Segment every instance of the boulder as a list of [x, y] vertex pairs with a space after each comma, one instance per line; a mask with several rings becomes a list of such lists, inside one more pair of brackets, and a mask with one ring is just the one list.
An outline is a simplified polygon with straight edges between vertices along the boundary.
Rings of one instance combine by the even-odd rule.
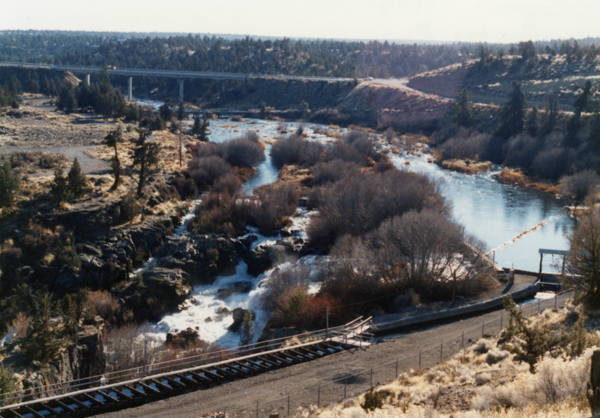
[[198, 331], [191, 328], [186, 329], [177, 333], [167, 333], [166, 339], [166, 343], [169, 347], [174, 348], [186, 348], [190, 346], [196, 345], [200, 340]]
[[289, 261], [298, 259], [305, 243], [300, 237], [287, 237], [277, 241], [274, 245], [261, 245], [247, 254], [244, 259], [248, 267], [248, 274], [255, 277], [267, 270], [279, 264]]
[[255, 320], [256, 316], [254, 312], [253, 312], [240, 307], [236, 308], [232, 311], [233, 323], [227, 328], [231, 331], [238, 331], [241, 327], [243, 323], [246, 312], [250, 312], [252, 316], [252, 320]]
[[254, 283], [251, 281], [237, 281], [239, 282], [234, 282], [230, 284], [227, 288], [222, 288], [217, 290], [217, 297], [221, 299], [229, 297], [235, 294], [245, 293], [249, 293], [254, 287]]

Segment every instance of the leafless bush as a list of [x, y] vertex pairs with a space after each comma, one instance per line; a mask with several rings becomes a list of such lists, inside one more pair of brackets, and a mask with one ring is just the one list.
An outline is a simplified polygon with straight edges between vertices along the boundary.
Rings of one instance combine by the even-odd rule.
[[458, 133], [437, 148], [444, 160], [451, 159], [478, 159], [479, 156], [483, 155], [491, 136], [488, 134], [472, 131], [463, 128], [458, 131]]
[[533, 173], [542, 178], [552, 180], [557, 180], [566, 173], [570, 166], [572, 157], [571, 153], [567, 148], [560, 147], [542, 150], [535, 158], [532, 165]]
[[600, 178], [594, 170], [585, 170], [570, 176], [563, 177], [560, 181], [559, 186], [560, 193], [564, 196], [577, 202], [582, 202], [591, 192], [595, 190], [600, 183]]
[[[103, 344], [105, 348], [106, 364], [107, 372], [123, 370], [143, 366], [146, 358], [148, 363], [152, 362], [152, 359], [159, 350], [149, 339], [146, 334], [148, 330], [148, 326], [140, 326], [136, 324], [128, 324], [121, 327], [112, 329], [106, 332], [103, 338]], [[144, 356], [144, 345], [146, 345], [146, 356]]]
[[189, 166], [190, 174], [200, 189], [205, 189], [212, 185], [217, 179], [233, 171], [231, 165], [220, 157], [216, 156], [210, 156], [208, 157], [201, 157], [193, 160]]
[[334, 184], [326, 189], [322, 195], [327, 197], [319, 202], [319, 215], [314, 217], [308, 229], [309, 238], [312, 245], [324, 248], [330, 248], [338, 237], [347, 234], [358, 236], [362, 235], [375, 229], [385, 220], [412, 210], [420, 210], [426, 207], [441, 213], [448, 213], [449, 207], [440, 192], [438, 183], [425, 176], [398, 170], [389, 170], [382, 173], [372, 173], [362, 174]]
[[109, 322], [114, 322], [121, 309], [120, 303], [116, 297], [109, 292], [104, 290], [99, 290], [90, 292], [88, 294], [87, 300], [83, 306], [86, 318], [93, 320], [95, 316], [99, 316]]
[[249, 168], [257, 166], [265, 160], [264, 150], [258, 142], [258, 138], [254, 134], [249, 137], [244, 137], [238, 138], [222, 143], [217, 153], [226, 161], [233, 166], [240, 167], [247, 167]]
[[242, 187], [242, 182], [236, 174], [232, 173], [227, 173], [219, 178], [210, 188], [210, 192], [215, 193], [226, 193], [231, 196], [236, 195], [238, 191], [240, 191]]
[[328, 155], [328, 159], [333, 160], [335, 159], [357, 164], [361, 166], [366, 165], [367, 161], [367, 156], [363, 154], [353, 146], [349, 144], [345, 143], [337, 143], [329, 150]]
[[313, 168], [313, 180], [315, 185], [323, 185], [329, 183], [334, 183], [342, 179], [347, 179], [358, 173], [360, 169], [359, 165], [352, 162], [346, 162], [339, 159], [335, 159], [328, 162], [318, 162]]
[[310, 271], [308, 267], [304, 265], [297, 267], [290, 267], [276, 270], [271, 275], [267, 283], [267, 291], [264, 295], [262, 301], [265, 309], [272, 310], [275, 306], [278, 298], [291, 288], [298, 286], [307, 289], [310, 281]]
[[271, 148], [271, 155], [274, 165], [280, 168], [286, 165], [293, 164], [307, 166], [311, 166], [320, 161], [325, 148], [322, 144], [315, 142], [308, 141], [299, 135], [293, 134], [286, 138], [278, 140]]
[[292, 183], [276, 183], [263, 186], [253, 191], [256, 197], [248, 206], [250, 217], [250, 223], [258, 227], [261, 232], [265, 234], [270, 234], [279, 229], [287, 225], [289, 217], [296, 212], [300, 195], [299, 190], [297, 185]]
[[196, 215], [192, 222], [193, 228], [199, 232], [221, 232], [234, 235], [243, 231], [249, 216], [247, 199], [242, 189], [232, 196], [228, 192], [216, 193], [209, 193], [197, 207], [195, 213]]
[[527, 170], [530, 168], [533, 161], [539, 148], [537, 139], [525, 134], [520, 134], [509, 139], [507, 146], [507, 151], [505, 159], [505, 164], [509, 166], [522, 168]]

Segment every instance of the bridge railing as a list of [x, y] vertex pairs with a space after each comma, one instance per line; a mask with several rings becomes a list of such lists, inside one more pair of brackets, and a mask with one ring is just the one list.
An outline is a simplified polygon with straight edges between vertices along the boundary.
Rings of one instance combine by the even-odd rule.
[[[65, 394], [79, 390], [109, 385], [181, 370], [185, 370], [196, 367], [234, 359], [305, 342], [331, 340], [333, 335], [343, 335], [361, 330], [367, 322], [360, 317], [345, 325], [268, 340], [231, 349], [217, 349], [206, 352], [201, 352], [197, 349], [188, 350], [178, 353], [176, 358], [145, 364], [131, 368], [113, 371], [84, 378], [37, 387], [32, 389], [26, 389], [0, 394], [0, 406], [31, 400]], [[172, 351], [167, 349], [160, 352], [172, 356]]]

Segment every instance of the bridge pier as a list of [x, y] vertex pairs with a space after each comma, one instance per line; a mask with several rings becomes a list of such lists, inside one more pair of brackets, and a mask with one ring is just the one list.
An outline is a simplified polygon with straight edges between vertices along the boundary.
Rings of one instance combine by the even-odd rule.
[[91, 83], [90, 81], [91, 75], [91, 74], [87, 73], [85, 79], [86, 79], [86, 83], [89, 87]]
[[179, 79], [179, 101], [182, 102], [183, 102], [184, 94], [184, 81], [183, 79]]
[[133, 77], [130, 76], [128, 80], [128, 99], [129, 101], [133, 101]]

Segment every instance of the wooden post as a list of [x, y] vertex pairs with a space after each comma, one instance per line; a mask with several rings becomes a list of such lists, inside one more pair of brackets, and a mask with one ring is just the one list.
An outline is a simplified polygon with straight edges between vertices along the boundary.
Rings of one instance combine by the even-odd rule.
[[593, 417], [597, 417], [600, 416], [600, 350], [595, 350], [592, 356], [591, 366], [590, 383], [588, 383], [588, 389], [587, 394]]
[[321, 383], [319, 383], [318, 394], [318, 406], [320, 409], [320, 405], [321, 389]]
[[396, 379], [398, 379], [399, 367], [399, 359], [397, 356], [396, 367]]
[[540, 262], [539, 269], [538, 280], [541, 280], [542, 274], [542, 267], [543, 257], [543, 253], [540, 253]]
[[567, 254], [563, 255], [562, 272], [562, 278], [564, 281], [565, 267], [565, 263], [566, 255]]

